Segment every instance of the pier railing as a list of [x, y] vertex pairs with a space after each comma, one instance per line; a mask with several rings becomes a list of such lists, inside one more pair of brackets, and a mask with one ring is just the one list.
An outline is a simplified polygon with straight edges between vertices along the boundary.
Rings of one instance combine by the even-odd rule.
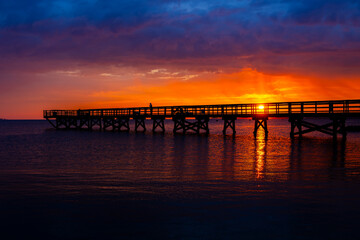
[[143, 107], [133, 108], [90, 109], [68, 110], [43, 110], [44, 118], [69, 117], [73, 116], [106, 117], [131, 117], [131, 118], [139, 116], [146, 117], [158, 116], [167, 117], [181, 116], [192, 117], [202, 116], [217, 117], [231, 116], [242, 117], [248, 117], [256, 115], [266, 115], [276, 117], [285, 117], [294, 114], [302, 114], [305, 116], [317, 116], [333, 114], [345, 114], [347, 115], [360, 114], [360, 100], [340, 100], [336, 101], [318, 101], [296, 102], [259, 103], [247, 104], [212, 105], [180, 106]]

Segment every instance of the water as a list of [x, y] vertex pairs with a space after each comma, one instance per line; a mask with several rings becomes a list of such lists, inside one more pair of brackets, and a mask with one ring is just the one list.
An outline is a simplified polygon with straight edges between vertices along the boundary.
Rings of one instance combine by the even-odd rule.
[[[260, 132], [255, 140], [252, 134], [253, 120], [237, 120], [237, 136], [222, 136], [222, 121], [210, 120], [210, 136], [191, 134], [172, 134], [172, 121], [166, 122], [166, 133], [103, 132], [71, 131], [56, 131], [45, 121], [0, 121], [0, 232], [4, 239], [22, 239], [32, 237], [40, 239], [280, 239], [353, 239], [358, 234], [360, 189], [360, 133], [349, 133], [345, 142], [340, 138], [335, 142], [328, 136], [318, 133], [305, 135], [303, 140], [290, 140], [289, 135], [289, 124], [286, 119], [269, 119], [269, 138], [265, 139], [264, 133]], [[151, 130], [151, 121], [146, 126]], [[356, 124], [356, 119], [348, 124]]]

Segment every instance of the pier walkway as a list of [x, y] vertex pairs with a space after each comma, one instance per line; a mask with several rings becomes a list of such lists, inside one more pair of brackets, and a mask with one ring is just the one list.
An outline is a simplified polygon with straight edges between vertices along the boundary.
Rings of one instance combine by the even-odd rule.
[[[74, 128], [91, 130], [97, 126], [100, 130], [130, 131], [129, 119], [133, 119], [135, 123], [135, 131], [146, 131], [145, 120], [150, 118], [153, 122], [153, 126], [152, 131], [160, 130], [165, 133], [164, 119], [172, 119], [174, 123], [173, 133], [192, 131], [198, 133], [202, 132], [209, 133], [209, 119], [214, 118], [221, 118], [224, 122], [223, 132], [225, 135], [228, 129], [234, 134], [236, 133], [235, 126], [236, 119], [247, 118], [252, 118], [254, 121], [254, 136], [257, 132], [262, 127], [267, 135], [268, 129], [267, 122], [269, 118], [288, 118], [291, 125], [290, 137], [294, 138], [295, 136], [302, 137], [302, 135], [310, 132], [317, 131], [330, 135], [337, 139], [337, 134], [341, 134], [344, 138], [346, 135], [346, 119], [352, 117], [360, 117], [360, 100], [339, 100], [335, 101], [322, 101], [288, 102], [245, 104], [211, 105], [179, 106], [173, 106], [151, 107], [95, 109], [63, 110], [44, 110], [43, 115], [55, 129], [63, 128], [68, 129]], [[330, 120], [327, 124], [319, 125], [309, 121], [314, 118], [326, 118]]]

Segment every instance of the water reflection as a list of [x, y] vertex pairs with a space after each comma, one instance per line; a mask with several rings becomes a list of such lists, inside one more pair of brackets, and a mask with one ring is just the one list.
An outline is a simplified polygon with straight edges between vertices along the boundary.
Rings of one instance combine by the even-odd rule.
[[[219, 179], [226, 181], [233, 181], [242, 180], [251, 181], [255, 180], [260, 181], [277, 181], [319, 179], [342, 178], [346, 176], [340, 174], [341, 170], [345, 175], [346, 151], [346, 141], [333, 142], [331, 139], [297, 139], [293, 140], [286, 138], [267, 138], [263, 129], [259, 130], [256, 138], [245, 138], [242, 136], [227, 136], [223, 137], [217, 136], [209, 136], [185, 135], [179, 134], [172, 136], [155, 136], [164, 140], [157, 139], [157, 144], [165, 146], [163, 151], [157, 151], [158, 160], [153, 162], [163, 171], [168, 171], [167, 177], [179, 181], [203, 181]], [[164, 168], [163, 165], [168, 166]]]
[[333, 141], [333, 147], [332, 145], [333, 153], [333, 162], [340, 162], [344, 163], [346, 156], [346, 138], [343, 138], [339, 141]]
[[262, 128], [257, 132], [257, 136], [258, 137], [254, 138], [254, 167], [255, 177], [258, 179], [263, 179], [266, 173], [266, 169], [267, 149], [267, 135], [264, 130]]
[[209, 158], [209, 138], [206, 136], [198, 136], [197, 139], [196, 144], [193, 148], [197, 149], [197, 153], [193, 161], [194, 173], [194, 179], [197, 180], [203, 180], [207, 179], [209, 170], [208, 171], [209, 162], [208, 164]]
[[200, 239], [266, 239], [268, 235], [283, 239], [349, 239], [357, 233], [359, 212], [360, 154], [360, 139], [334, 142], [329, 138], [305, 137], [301, 140], [290, 140], [288, 136], [288, 121], [279, 122], [271, 127], [272, 133], [267, 140], [260, 130], [255, 140], [252, 135], [252, 122], [243, 122], [236, 136], [223, 137], [221, 121], [217, 124], [219, 134], [200, 136], [193, 134], [171, 134], [133, 133], [69, 131], [47, 131], [42, 134], [25, 134], [0, 136], [0, 202], [3, 229], [10, 229], [9, 238], [24, 239], [13, 235], [23, 229], [26, 234], [43, 236], [47, 239], [76, 237], [80, 239], [101, 238], [105, 232], [128, 239], [143, 239], [145, 233], [158, 239], [187, 239], [195, 236]]
[[[222, 125], [220, 121], [217, 126], [220, 134], [201, 135], [191, 134], [173, 134], [133, 133], [103, 132], [49, 131], [36, 135], [19, 135], [0, 138], [0, 168], [3, 173], [7, 171], [18, 171], [17, 179], [27, 179], [25, 175], [38, 176], [45, 179], [43, 184], [59, 182], [50, 186], [56, 189], [110, 189], [125, 188], [129, 182], [133, 183], [150, 184], [155, 182], [172, 183], [198, 182], [216, 184], [220, 182], [247, 182], [252, 183], [271, 182], [314, 181], [345, 180], [351, 178], [359, 178], [360, 174], [359, 152], [360, 146], [360, 141], [340, 141], [333, 142], [331, 138], [305, 137], [301, 140], [297, 139], [291, 140], [288, 136], [288, 129], [278, 123], [279, 126], [272, 126], [272, 132], [278, 130], [279, 135], [271, 135], [267, 138], [263, 129], [259, 129], [256, 139], [252, 136], [252, 122], [242, 122], [241, 129], [236, 136], [229, 135], [224, 137], [221, 133]], [[132, 189], [140, 189], [135, 184]]]
[[302, 167], [302, 141], [299, 139], [291, 139], [290, 149], [289, 164], [289, 168], [288, 172], [289, 172], [288, 176], [289, 180], [301, 179], [302, 177], [303, 170]]
[[174, 149], [170, 152], [172, 152], [172, 162], [171, 164], [172, 168], [173, 176], [180, 180], [183, 179], [185, 170], [185, 166], [186, 150], [186, 140], [184, 135], [180, 135], [176, 134], [173, 139], [174, 140], [173, 144], [170, 149]]
[[233, 181], [235, 177], [235, 164], [237, 151], [236, 146], [237, 142], [235, 136], [236, 135], [225, 135], [223, 139], [223, 157], [221, 166], [222, 178], [223, 180], [228, 181]]
[[299, 139], [291, 140], [289, 160], [289, 180], [296, 180], [313, 179], [325, 181], [331, 179], [344, 179], [346, 176], [346, 170], [345, 166], [346, 160], [346, 140], [334, 141], [331, 139], [314, 139], [308, 138], [306, 139]]

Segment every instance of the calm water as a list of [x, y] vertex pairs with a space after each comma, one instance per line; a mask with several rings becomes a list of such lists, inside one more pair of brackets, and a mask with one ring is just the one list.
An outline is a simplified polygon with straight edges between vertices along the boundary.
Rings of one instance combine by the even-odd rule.
[[[346, 142], [340, 138], [335, 142], [328, 136], [317, 133], [306, 135], [303, 140], [289, 140], [289, 124], [286, 119], [269, 120], [269, 136], [266, 140], [262, 131], [255, 140], [253, 136], [253, 120], [237, 120], [237, 133], [235, 137], [222, 135], [222, 121], [211, 120], [210, 125], [210, 135], [182, 134], [172, 134], [172, 121], [166, 123], [167, 132], [163, 134], [148, 132], [144, 133], [68, 131], [55, 131], [44, 121], [0, 121], [0, 235], [8, 239], [27, 239], [32, 236], [38, 239], [337, 239], [356, 239], [359, 232], [360, 202], [360, 133], [349, 133]], [[349, 124], [358, 124], [354, 119]], [[147, 129], [152, 129], [149, 121]]]

